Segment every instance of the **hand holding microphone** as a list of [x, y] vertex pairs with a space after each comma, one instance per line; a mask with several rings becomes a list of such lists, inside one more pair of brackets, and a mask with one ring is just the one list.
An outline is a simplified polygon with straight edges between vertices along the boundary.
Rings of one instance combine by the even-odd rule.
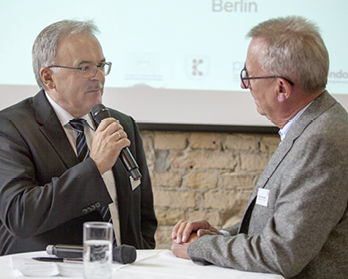
[[101, 174], [102, 174], [111, 169], [115, 163], [120, 154], [121, 150], [125, 147], [130, 145], [130, 141], [128, 140], [127, 136], [123, 130], [122, 126], [114, 119], [108, 118], [103, 121], [99, 126], [94, 135], [90, 152], [90, 156], [94, 161], [97, 167]]
[[101, 104], [94, 106], [91, 111], [92, 117], [98, 128], [94, 136], [90, 156], [94, 160], [101, 174], [112, 168], [119, 156], [126, 169], [129, 171], [134, 180], [138, 180], [142, 177], [137, 164], [128, 147], [130, 143], [123, 128], [116, 119], [112, 118], [109, 111]]

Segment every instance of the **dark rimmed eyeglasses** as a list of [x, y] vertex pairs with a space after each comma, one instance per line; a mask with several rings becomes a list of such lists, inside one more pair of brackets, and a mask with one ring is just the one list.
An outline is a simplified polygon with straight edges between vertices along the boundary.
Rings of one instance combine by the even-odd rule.
[[98, 70], [99, 69], [103, 74], [105, 76], [109, 74], [111, 70], [112, 63], [110, 62], [102, 62], [98, 64], [87, 63], [82, 65], [78, 67], [67, 66], [57, 65], [51, 65], [46, 68], [64, 68], [68, 69], [79, 70], [80, 73], [82, 77], [87, 78], [91, 78], [95, 76]]
[[241, 81], [245, 89], [249, 88], [250, 86], [250, 80], [255, 79], [264, 79], [277, 78], [281, 78], [285, 80], [291, 84], [293, 87], [294, 83], [292, 81], [282, 76], [277, 75], [267, 76], [261, 76], [249, 77], [248, 72], [246, 68], [246, 66], [245, 64], [243, 68], [241, 71], [240, 75]]

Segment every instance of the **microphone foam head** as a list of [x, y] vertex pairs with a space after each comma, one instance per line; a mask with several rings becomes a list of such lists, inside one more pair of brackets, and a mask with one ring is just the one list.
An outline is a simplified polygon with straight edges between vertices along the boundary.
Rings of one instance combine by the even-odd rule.
[[91, 114], [94, 116], [99, 113], [105, 109], [105, 106], [102, 104], [97, 104], [93, 106], [91, 110]]
[[108, 109], [102, 104], [98, 104], [94, 106], [93, 106], [91, 110], [91, 114], [93, 119], [97, 125], [98, 126], [103, 119], [110, 117], [110, 113]]
[[127, 264], [132, 263], [135, 261], [137, 256], [136, 249], [134, 246], [126, 245], [127, 244], [123, 244], [119, 246], [113, 248], [113, 260], [123, 264]]

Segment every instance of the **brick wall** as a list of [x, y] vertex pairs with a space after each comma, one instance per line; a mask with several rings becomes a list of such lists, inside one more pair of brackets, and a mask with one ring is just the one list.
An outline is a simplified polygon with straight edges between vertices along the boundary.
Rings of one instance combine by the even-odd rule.
[[153, 186], [155, 209], [159, 224], [156, 234], [157, 249], [170, 247], [171, 241], [171, 229], [179, 219], [197, 220], [205, 219], [218, 228], [229, 226], [234, 224], [240, 220], [251, 193], [260, 175], [279, 143], [279, 135], [259, 134], [184, 132], [142, 131], [143, 141]]

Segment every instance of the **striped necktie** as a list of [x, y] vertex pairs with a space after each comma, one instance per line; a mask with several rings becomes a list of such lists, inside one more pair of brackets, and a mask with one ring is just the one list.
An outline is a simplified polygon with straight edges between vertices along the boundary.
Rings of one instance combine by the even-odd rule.
[[84, 125], [86, 121], [87, 120], [83, 119], [77, 118], [79, 119], [73, 119], [69, 121], [70, 124], [76, 132], [77, 133], [76, 146], [77, 152], [77, 156], [80, 162], [81, 162], [89, 156], [89, 150], [87, 145], [86, 138], [84, 132]]
[[[80, 162], [81, 162], [86, 159], [89, 155], [89, 151], [86, 140], [86, 137], [84, 133], [84, 126], [86, 122], [86, 119], [82, 119], [78, 118], [80, 119], [73, 119], [69, 121], [70, 124], [76, 132], [77, 133], [76, 146], [77, 152], [77, 156]], [[108, 206], [106, 206], [101, 208], [100, 207], [99, 211], [103, 219], [110, 222], [111, 218], [110, 212]]]

